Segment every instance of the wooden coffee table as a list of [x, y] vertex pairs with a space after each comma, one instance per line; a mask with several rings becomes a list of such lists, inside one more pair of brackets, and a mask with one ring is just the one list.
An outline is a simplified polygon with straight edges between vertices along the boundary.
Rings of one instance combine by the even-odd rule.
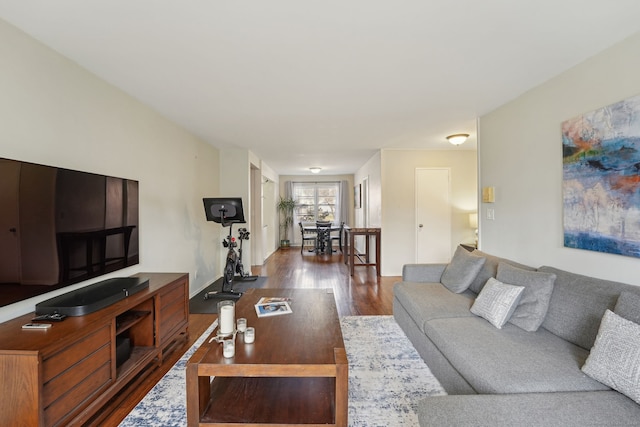
[[[245, 317], [249, 326], [255, 327], [256, 337], [254, 344], [246, 344], [242, 333], [237, 333], [235, 357], [223, 358], [222, 345], [214, 341], [209, 344], [209, 336], [186, 364], [187, 420], [189, 426], [261, 425], [268, 424], [316, 426], [347, 426], [348, 410], [348, 364], [334, 297], [332, 290], [306, 289], [249, 289], [236, 304], [236, 318]], [[269, 317], [258, 318], [253, 305], [262, 297], [289, 297], [293, 313]]]

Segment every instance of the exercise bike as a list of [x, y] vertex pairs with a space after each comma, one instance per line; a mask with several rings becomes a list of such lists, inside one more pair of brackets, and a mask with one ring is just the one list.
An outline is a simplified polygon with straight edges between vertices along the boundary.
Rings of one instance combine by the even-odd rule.
[[242, 251], [243, 241], [249, 239], [250, 232], [245, 228], [240, 228], [238, 231], [238, 238], [240, 242], [238, 250], [238, 254], [235, 272], [238, 274], [234, 278], [239, 281], [253, 281], [257, 280], [258, 276], [249, 275], [249, 273], [244, 271], [242, 260]]
[[223, 274], [223, 283], [221, 291], [213, 291], [205, 293], [204, 300], [211, 297], [237, 299], [242, 296], [242, 292], [233, 291], [233, 284], [234, 280], [241, 281], [251, 281], [256, 280], [258, 276], [251, 276], [245, 272], [242, 262], [242, 246], [244, 240], [249, 240], [250, 232], [245, 228], [240, 228], [238, 237], [240, 244], [237, 252], [238, 243], [232, 235], [233, 222], [244, 222], [241, 201], [234, 199], [222, 201], [219, 199], [204, 199], [205, 206], [205, 210], [207, 214], [207, 219], [220, 223], [223, 227], [229, 227], [229, 233], [223, 241], [223, 246], [228, 249]]

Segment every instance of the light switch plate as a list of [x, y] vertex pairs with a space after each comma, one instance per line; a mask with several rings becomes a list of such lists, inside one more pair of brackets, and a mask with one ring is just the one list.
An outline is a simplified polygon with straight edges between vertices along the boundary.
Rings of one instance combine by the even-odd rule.
[[495, 220], [495, 212], [493, 208], [487, 208], [486, 212], [486, 216], [487, 220]]

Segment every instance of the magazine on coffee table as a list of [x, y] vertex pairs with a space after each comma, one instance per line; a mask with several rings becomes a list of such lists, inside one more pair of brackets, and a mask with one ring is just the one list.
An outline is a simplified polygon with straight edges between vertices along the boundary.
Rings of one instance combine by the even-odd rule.
[[281, 302], [291, 302], [291, 298], [285, 297], [261, 297], [257, 304], [263, 304]]
[[[261, 298], [261, 299], [255, 306], [256, 312], [259, 317], [263, 317], [279, 315], [292, 313], [292, 311], [288, 301], [284, 300], [277, 301], [273, 301], [273, 298]], [[267, 299], [267, 302], [262, 302], [263, 299]]]

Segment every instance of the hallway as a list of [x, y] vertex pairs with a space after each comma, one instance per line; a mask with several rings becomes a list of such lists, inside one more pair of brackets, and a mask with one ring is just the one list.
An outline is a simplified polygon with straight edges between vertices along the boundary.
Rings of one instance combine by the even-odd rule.
[[375, 267], [356, 267], [353, 277], [349, 276], [348, 267], [344, 264], [342, 253], [338, 252], [331, 255], [316, 255], [312, 253], [300, 253], [299, 248], [292, 247], [286, 250], [278, 250], [271, 256], [263, 266], [252, 266], [253, 274], [269, 277], [266, 287], [271, 288], [332, 288], [335, 295], [339, 316], [360, 315], [377, 315], [392, 314], [393, 284], [401, 279], [399, 276], [377, 277]]

